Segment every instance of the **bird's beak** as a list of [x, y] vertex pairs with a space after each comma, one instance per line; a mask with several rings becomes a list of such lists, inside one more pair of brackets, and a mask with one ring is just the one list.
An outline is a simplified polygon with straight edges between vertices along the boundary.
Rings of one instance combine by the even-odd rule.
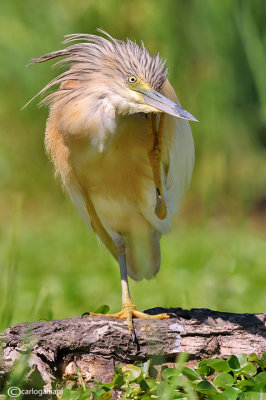
[[147, 90], [142, 88], [138, 88], [136, 91], [140, 92], [145, 103], [165, 113], [169, 114], [178, 118], [180, 118], [192, 121], [198, 122], [198, 120], [192, 115], [177, 104], [173, 102], [158, 92], [154, 90]]

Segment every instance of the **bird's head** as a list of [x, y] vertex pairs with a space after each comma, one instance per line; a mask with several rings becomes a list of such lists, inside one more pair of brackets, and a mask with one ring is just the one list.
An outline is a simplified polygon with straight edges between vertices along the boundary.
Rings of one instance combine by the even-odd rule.
[[139, 76], [135, 75], [130, 75], [127, 80], [127, 86], [129, 90], [127, 91], [128, 95], [129, 102], [132, 103], [132, 108], [139, 108], [143, 112], [149, 113], [150, 112], [163, 112], [176, 117], [184, 119], [194, 121], [198, 121], [195, 117], [189, 113], [180, 106], [169, 99], [163, 95], [157, 90], [155, 88], [157, 85], [148, 84], [146, 81]]
[[139, 46], [134, 42], [127, 40], [126, 42], [115, 39], [105, 32], [101, 31], [106, 37], [86, 34], [75, 34], [66, 36], [64, 43], [78, 41], [79, 43], [72, 44], [67, 48], [44, 55], [32, 60], [32, 63], [39, 63], [59, 57], [65, 57], [56, 64], [70, 64], [70, 68], [50, 82], [37, 96], [44, 93], [54, 86], [59, 85], [58, 89], [44, 98], [43, 102], [50, 102], [53, 108], [57, 108], [66, 116], [63, 121], [72, 121], [72, 129], [76, 123], [76, 131], [82, 125], [87, 127], [86, 121], [101, 120], [105, 126], [109, 125], [108, 130], [112, 130], [112, 120], [118, 116], [139, 113], [163, 112], [179, 118], [196, 121], [194, 117], [177, 104], [161, 94], [160, 91], [167, 79], [167, 72], [164, 62], [160, 59], [159, 55], [151, 56], [143, 45]]
[[[145, 48], [143, 42], [140, 47], [134, 42], [127, 40], [126, 42], [115, 39], [105, 32], [100, 30], [107, 38], [100, 36], [85, 34], [79, 34], [67, 35], [64, 43], [75, 41], [84, 41], [73, 45], [62, 50], [56, 51], [33, 59], [32, 63], [39, 63], [59, 57], [67, 57], [57, 63], [62, 64], [71, 63], [71, 68], [57, 77], [44, 88], [36, 96], [44, 93], [53, 86], [61, 84], [59, 89], [43, 100], [49, 102], [57, 98], [67, 98], [66, 91], [80, 93], [80, 97], [89, 96], [97, 91], [98, 100], [110, 99], [117, 111], [122, 114], [142, 112], [146, 113], [153, 112], [164, 112], [179, 118], [195, 121], [195, 117], [161, 94], [160, 89], [166, 80], [167, 74], [164, 61], [160, 59], [159, 55], [152, 57]], [[67, 85], [69, 81], [75, 84]]]

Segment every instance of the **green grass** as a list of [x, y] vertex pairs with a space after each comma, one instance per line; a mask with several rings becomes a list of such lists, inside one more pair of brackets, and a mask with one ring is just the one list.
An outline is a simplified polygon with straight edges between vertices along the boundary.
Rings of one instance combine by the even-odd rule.
[[[1, 282], [2, 305], [5, 293], [9, 293], [13, 324], [34, 319], [64, 318], [80, 315], [86, 311], [92, 311], [102, 304], [108, 304], [113, 312], [121, 308], [121, 298], [119, 269], [117, 264], [102, 245], [98, 243], [93, 232], [88, 232], [69, 200], [62, 197], [62, 203], [51, 208], [39, 208], [37, 219], [35, 210], [33, 215], [26, 212], [22, 213], [15, 240], [8, 230], [0, 239], [1, 262], [3, 269], [4, 278]], [[190, 308], [201, 307], [233, 312], [265, 312], [266, 296], [265, 289], [266, 279], [264, 271], [266, 255], [263, 233], [247, 222], [238, 226], [220, 223], [216, 220], [199, 225], [185, 224], [180, 217], [172, 233], [162, 238], [162, 267], [156, 278], [149, 281], [134, 282], [129, 280], [133, 299], [141, 310], [157, 306]], [[16, 266], [14, 271], [14, 258]], [[9, 317], [6, 322], [11, 322]]]

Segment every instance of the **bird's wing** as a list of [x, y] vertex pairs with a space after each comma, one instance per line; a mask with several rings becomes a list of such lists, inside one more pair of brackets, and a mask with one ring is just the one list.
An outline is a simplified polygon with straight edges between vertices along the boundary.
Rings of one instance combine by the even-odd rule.
[[[188, 121], [180, 118], [176, 118], [169, 115], [165, 115], [165, 122], [163, 139], [162, 158], [163, 175], [164, 173], [165, 190], [164, 194], [168, 213], [176, 213], [181, 203], [184, 192], [190, 182], [194, 164], [194, 145], [191, 130]], [[172, 87], [167, 80], [161, 89], [161, 93], [168, 98], [178, 104], [180, 104]]]
[[[79, 181], [76, 174], [75, 174], [80, 187], [81, 188], [83, 201], [82, 208], [79, 203], [78, 205], [75, 197], [75, 200], [72, 195], [71, 199], [80, 213], [81, 217], [83, 216], [84, 212], [84, 204], [86, 207], [86, 209], [89, 216], [90, 225], [99, 238], [114, 257], [116, 260], [118, 259], [117, 250], [113, 241], [108, 232], [107, 232], [98, 216], [94, 206], [92, 202], [88, 191], [85, 187], [80, 180]], [[86, 215], [85, 220], [85, 224], [88, 219]]]
[[72, 201], [88, 228], [91, 226], [95, 232], [114, 257], [117, 259], [117, 251], [113, 241], [101, 222], [97, 214], [86, 186], [79, 177], [70, 163], [69, 150], [62, 139], [61, 132], [55, 127], [53, 118], [50, 118], [47, 123], [46, 130], [46, 138], [45, 140], [47, 153], [50, 153], [55, 166], [56, 175], [60, 175], [63, 183]]

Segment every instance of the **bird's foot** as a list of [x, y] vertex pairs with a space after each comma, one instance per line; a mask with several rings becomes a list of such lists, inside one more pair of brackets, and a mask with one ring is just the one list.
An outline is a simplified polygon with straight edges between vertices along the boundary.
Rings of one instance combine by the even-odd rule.
[[129, 299], [124, 302], [122, 306], [122, 310], [120, 312], [113, 314], [108, 314], [88, 313], [82, 314], [90, 317], [95, 316], [108, 317], [122, 319], [126, 319], [128, 326], [129, 332], [132, 336], [134, 342], [136, 342], [136, 337], [134, 329], [132, 320], [133, 318], [152, 319], [167, 319], [171, 317], [167, 313], [163, 313], [155, 315], [151, 315], [138, 311], [136, 307], [132, 302], [130, 299]]

